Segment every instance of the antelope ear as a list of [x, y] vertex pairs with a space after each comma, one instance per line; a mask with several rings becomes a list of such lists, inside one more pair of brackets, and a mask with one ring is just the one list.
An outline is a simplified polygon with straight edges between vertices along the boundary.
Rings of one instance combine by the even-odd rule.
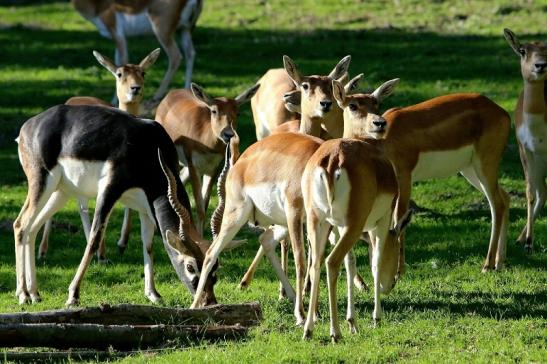
[[156, 49], [149, 53], [139, 64], [139, 66], [145, 70], [146, 70], [155, 63], [158, 58], [161, 51], [161, 49], [160, 48], [156, 48]]
[[359, 85], [359, 83], [364, 76], [364, 74], [362, 73], [352, 78], [349, 82], [345, 83], [344, 90], [347, 93], [349, 93], [353, 91], [356, 91]]
[[337, 102], [339, 107], [343, 110], [346, 105], [345, 104], [345, 100], [346, 98], [344, 89], [340, 83], [339, 81], [334, 80], [332, 81], [333, 95], [334, 97]]
[[194, 96], [205, 104], [210, 107], [213, 106], [214, 103], [212, 99], [203, 89], [203, 88], [194, 83], [191, 83], [191, 90]]
[[291, 58], [285, 55], [283, 57], [283, 61], [284, 67], [288, 75], [296, 86], [299, 87], [301, 82], [302, 82], [302, 76], [300, 72], [298, 70], [295, 64]]
[[93, 53], [94, 56], [100, 64], [108, 70], [115, 76], [116, 76], [116, 71], [117, 67], [116, 66], [108, 57], [104, 56], [97, 51], [94, 50]]
[[349, 55], [341, 59], [328, 76], [332, 79], [338, 79], [344, 76], [344, 74], [348, 72], [349, 65], [351, 60], [351, 56]]
[[377, 99], [379, 103], [381, 102], [390, 95], [392, 94], [395, 88], [401, 79], [397, 78], [386, 82], [376, 89], [371, 95], [373, 97]]
[[510, 29], [506, 28], [504, 30], [504, 36], [507, 41], [513, 50], [520, 56], [522, 56], [521, 51], [522, 47], [517, 37]]
[[166, 230], [166, 238], [167, 244], [165, 244], [165, 246], [171, 249], [173, 253], [183, 254], [186, 250], [183, 245], [181, 240], [179, 236], [170, 230]]
[[260, 86], [260, 84], [256, 84], [245, 91], [236, 97], [235, 100], [238, 105], [239, 106], [246, 102], [247, 102], [255, 95], [258, 90]]
[[299, 90], [295, 90], [287, 92], [283, 95], [283, 99], [285, 107], [285, 108], [291, 112], [297, 113], [301, 114], [301, 91]]

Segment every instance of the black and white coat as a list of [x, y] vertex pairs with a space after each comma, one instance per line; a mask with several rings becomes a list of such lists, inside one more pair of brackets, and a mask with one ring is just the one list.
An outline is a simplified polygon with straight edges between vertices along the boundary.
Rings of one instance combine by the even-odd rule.
[[[110, 212], [117, 200], [138, 212], [140, 217], [144, 259], [145, 295], [153, 302], [159, 302], [161, 298], [154, 286], [152, 247], [154, 227], [158, 226], [168, 255], [180, 279], [194, 295], [203, 259], [208, 244], [195, 233], [192, 223], [186, 225], [187, 232], [178, 231], [183, 227], [167, 196], [167, 181], [157, 154], [162, 155], [164, 166], [178, 177], [178, 159], [174, 145], [163, 127], [154, 121], [136, 118], [122, 111], [95, 106], [77, 106], [59, 105], [51, 108], [25, 122], [20, 131], [19, 140], [19, 157], [28, 181], [28, 194], [22, 210], [14, 223], [16, 253], [17, 295], [20, 303], [40, 300], [37, 285], [34, 256], [36, 236], [43, 223], [62, 207], [70, 197], [97, 198], [90, 236], [84, 255], [69, 289], [68, 306], [78, 304], [80, 283], [104, 233]], [[176, 177], [177, 197], [186, 210], [190, 208], [189, 200], [180, 179]], [[216, 302], [211, 284], [210, 293], [203, 304]], [[182, 235], [189, 238], [181, 239]]]

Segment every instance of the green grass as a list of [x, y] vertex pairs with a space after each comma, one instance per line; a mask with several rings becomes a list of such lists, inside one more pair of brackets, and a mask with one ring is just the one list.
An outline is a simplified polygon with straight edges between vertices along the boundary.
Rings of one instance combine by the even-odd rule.
[[[527, 255], [513, 242], [525, 221], [524, 183], [517, 148], [512, 135], [501, 169], [501, 184], [512, 195], [506, 271], [493, 274], [480, 274], [480, 267], [486, 253], [490, 229], [490, 216], [486, 200], [460, 177], [420, 183], [413, 190], [414, 199], [432, 212], [417, 215], [407, 233], [407, 273], [391, 294], [383, 299], [385, 316], [379, 328], [372, 327], [372, 292], [357, 292], [358, 335], [353, 336], [343, 327], [344, 340], [335, 347], [329, 343], [326, 286], [321, 286], [320, 312], [323, 318], [310, 342], [300, 341], [302, 329], [294, 326], [290, 303], [277, 300], [277, 282], [269, 264], [262, 264], [249, 291], [235, 289], [257, 247], [256, 234], [246, 227], [240, 235], [251, 242], [244, 247], [221, 255], [217, 297], [223, 304], [259, 300], [266, 320], [243, 342], [200, 345], [182, 350], [132, 356], [125, 361], [156, 362], [390, 362], [399, 361], [424, 362], [546, 362], [547, 330], [546, 217], [537, 220], [535, 254]], [[281, 67], [281, 56], [288, 53], [305, 73], [326, 73], [345, 54], [352, 54], [351, 74], [366, 73], [365, 88], [375, 87], [389, 78], [400, 77], [402, 81], [395, 94], [386, 103], [385, 107], [411, 104], [445, 93], [470, 91], [484, 93], [512, 113], [521, 85], [517, 58], [502, 37], [502, 27], [509, 27], [526, 40], [545, 39], [546, 1], [320, 1], [235, 0], [230, 3], [208, 0], [193, 37], [197, 52], [194, 79], [213, 95], [235, 95], [252, 84], [270, 67]], [[65, 2], [9, 0], [0, 7], [0, 249], [0, 311], [12, 312], [60, 308], [65, 303], [68, 286], [84, 251], [84, 238], [74, 202], [56, 216], [47, 261], [36, 263], [43, 302], [32, 306], [19, 306], [14, 297], [15, 286], [13, 236], [9, 222], [16, 218], [26, 193], [26, 181], [18, 162], [14, 140], [22, 123], [31, 116], [74, 95], [90, 95], [111, 99], [114, 83], [109, 73], [96, 63], [90, 52], [94, 49], [112, 55], [113, 45], [102, 37]], [[83, 305], [126, 302], [143, 303], [142, 256], [136, 225], [127, 252], [122, 258], [114, 249], [121, 224], [121, 208], [115, 209], [107, 233], [108, 256], [114, 263], [108, 266], [92, 264], [81, 287]], [[159, 239], [155, 237], [156, 283], [167, 304], [189, 306], [191, 297], [176, 278]], [[128, 40], [131, 58], [135, 63], [158, 45], [152, 37]], [[167, 64], [164, 54], [147, 75], [147, 96], [158, 86]], [[249, 108], [244, 106], [239, 128], [245, 147], [253, 142], [254, 131]], [[365, 246], [357, 247], [358, 265], [368, 284], [371, 280]], [[344, 284], [339, 284], [340, 314], [345, 313]], [[182, 86], [183, 71], [181, 67], [172, 86]]]

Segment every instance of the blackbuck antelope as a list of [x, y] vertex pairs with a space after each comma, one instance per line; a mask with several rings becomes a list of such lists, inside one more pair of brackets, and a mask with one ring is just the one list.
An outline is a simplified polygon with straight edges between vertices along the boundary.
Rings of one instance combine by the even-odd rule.
[[[299, 115], [302, 113], [301, 104], [302, 93], [299, 88], [292, 91], [286, 92], [283, 96], [284, 107], [292, 113], [296, 113]], [[260, 246], [251, 264], [247, 270], [239, 285], [240, 289], [246, 289], [251, 283], [255, 272], [264, 255], [264, 249]], [[279, 125], [272, 130], [272, 134], [292, 132], [296, 133], [300, 131], [300, 119], [287, 121]], [[337, 80], [345, 84], [345, 88], [348, 92], [356, 90], [363, 74], [361, 74], [348, 81], [349, 75], [346, 71], [342, 77]], [[352, 263], [352, 272], [355, 271], [354, 280], [356, 287], [361, 290], [366, 289], [366, 285], [354, 266], [355, 258], [352, 251], [348, 258]], [[288, 246], [287, 242], [284, 238], [281, 242], [281, 264], [285, 272], [287, 271], [288, 253]], [[322, 127], [320, 135], [322, 139], [329, 139], [330, 135]], [[282, 287], [280, 287], [280, 298], [284, 298], [286, 295]], [[335, 134], [340, 130], [333, 130], [333, 137], [341, 137], [342, 135]], [[336, 114], [340, 117], [339, 123], [343, 124], [343, 120], [341, 112]], [[306, 286], [308, 286], [309, 280], [309, 276], [307, 273], [306, 278]], [[337, 103], [332, 107], [338, 108]]]
[[[395, 286], [399, 251], [397, 236], [409, 219], [409, 213], [405, 214], [399, 223], [393, 230], [393, 217], [398, 195], [398, 184], [393, 166], [380, 149], [366, 139], [348, 139], [367, 137], [371, 139], [383, 138], [386, 128], [386, 121], [378, 114], [378, 104], [383, 93], [389, 94], [397, 83], [397, 79], [391, 81], [385, 90], [376, 90], [372, 95], [360, 95], [347, 96], [340, 83], [333, 81], [333, 92], [338, 104], [344, 111], [344, 139], [327, 140], [318, 148], [307, 163], [301, 181], [302, 190], [307, 220], [307, 231], [311, 249], [312, 262], [310, 275], [311, 285], [310, 302], [305, 327], [304, 338], [311, 337], [316, 316], [320, 269], [328, 236], [331, 226], [339, 232], [339, 237], [326, 260], [328, 281], [330, 320], [331, 318], [331, 337], [335, 341], [341, 337], [337, 315], [336, 284], [341, 263], [365, 231], [370, 233], [371, 267], [374, 283], [374, 319], [379, 320], [381, 315], [380, 293], [388, 293]], [[347, 319], [352, 333], [356, 332], [352, 283], [348, 281], [348, 294]]]
[[[251, 100], [251, 105], [257, 141], [271, 134], [280, 125], [292, 120], [299, 119], [299, 114], [286, 108], [285, 94], [295, 91], [295, 85], [283, 67], [278, 69], [270, 69], [262, 76], [258, 82], [262, 86]], [[300, 104], [298, 99], [296, 104]]]
[[[196, 295], [201, 294], [201, 287], [206, 283], [207, 275], [211, 273], [219, 255], [246, 221], [267, 229], [259, 238], [262, 248], [274, 267], [288, 297], [295, 302], [294, 313], [298, 325], [304, 321], [302, 296], [305, 270], [305, 260], [303, 230], [304, 210], [300, 180], [305, 165], [311, 156], [323, 141], [312, 135], [306, 135], [305, 130], [313, 130], [318, 135], [322, 126], [308, 125], [314, 123], [321, 123], [321, 117], [309, 117], [320, 112], [316, 109], [322, 109], [321, 113], [331, 113], [325, 109], [328, 100], [332, 100], [332, 80], [348, 67], [349, 57], [342, 60], [335, 71], [329, 76], [302, 77], [289, 57], [285, 57], [285, 66], [290, 75], [306, 92], [302, 93], [302, 114], [301, 133], [286, 133], [274, 134], [255, 143], [244, 152], [229, 172], [226, 182], [226, 205], [220, 231], [207, 253]], [[296, 293], [291, 287], [274, 251], [275, 247], [280, 240], [290, 236], [296, 267]], [[350, 271], [347, 278], [353, 283], [353, 277]], [[334, 105], [328, 103], [329, 109]]]
[[191, 32], [194, 28], [203, 6], [203, 0], [142, 0], [138, 1], [106, 0], [71, 0], [74, 7], [83, 17], [92, 22], [103, 36], [114, 40], [116, 46], [115, 63], [119, 65], [128, 63], [128, 54], [126, 36], [133, 36], [147, 34], [154, 34], [165, 51], [169, 61], [168, 68], [159, 87], [153, 97], [154, 103], [158, 103], [167, 91], [170, 83], [180, 64], [182, 57], [174, 37], [177, 27], [182, 29], [181, 43], [186, 63], [185, 87], [189, 89], [193, 71], [193, 66], [196, 53], [192, 41]]
[[203, 234], [203, 226], [213, 184], [216, 180], [221, 170], [225, 145], [230, 143], [232, 148], [231, 154], [235, 160], [239, 153], [239, 137], [236, 131], [238, 114], [240, 106], [249, 100], [259, 88], [259, 83], [243, 92], [234, 99], [225, 97], [211, 98], [199, 85], [191, 84], [191, 91], [180, 89], [170, 91], [158, 107], [155, 119], [164, 127], [174, 143], [181, 163], [184, 167], [182, 173], [183, 184], [189, 178], [191, 183], [197, 212], [196, 226], [199, 232]]
[[[25, 122], [19, 133], [19, 157], [28, 181], [28, 194], [21, 211], [14, 223], [17, 285], [16, 293], [20, 303], [40, 300], [36, 278], [34, 248], [36, 236], [43, 223], [62, 207], [71, 196], [88, 199], [97, 198], [94, 216], [84, 255], [74, 278], [70, 285], [67, 306], [79, 304], [81, 282], [94, 254], [103, 238], [109, 215], [116, 200], [139, 212], [143, 245], [144, 265], [144, 294], [152, 303], [162, 300], [154, 285], [152, 245], [155, 225], [159, 228], [165, 248], [179, 278], [191, 292], [195, 293], [205, 253], [210, 244], [196, 232], [191, 220], [189, 199], [177, 174], [178, 162], [176, 150], [170, 138], [161, 125], [153, 121], [135, 118], [124, 112], [104, 107], [59, 105], [51, 108]], [[200, 296], [199, 305], [216, 303], [213, 289], [214, 276], [202, 283], [206, 293]], [[169, 191], [164, 172], [173, 175], [174, 186]], [[163, 158], [162, 164], [158, 159], [158, 153]]]
[[[510, 119], [506, 111], [486, 97], [478, 94], [464, 93], [437, 97], [412, 106], [388, 110], [383, 116], [389, 126], [385, 139], [376, 142], [394, 165], [399, 183], [399, 198], [397, 206], [397, 220], [408, 211], [412, 182], [450, 176], [460, 172], [469, 183], [486, 196], [490, 206], [492, 221], [491, 235], [487, 254], [482, 270], [502, 269], [505, 257], [509, 207], [509, 197], [498, 183], [498, 171], [503, 152], [507, 143], [510, 127]], [[404, 233], [400, 238], [401, 248], [399, 274], [404, 274]]]
[[524, 88], [519, 97], [515, 113], [515, 127], [520, 156], [526, 180], [527, 214], [527, 223], [517, 239], [518, 243], [523, 244], [525, 249], [530, 252], [533, 250], [533, 237], [534, 221], [539, 215], [545, 203], [547, 195], [547, 187], [545, 181], [547, 174], [547, 42], [534, 42], [521, 44], [514, 33], [508, 29], [504, 29], [504, 36], [514, 51], [520, 56], [521, 72], [524, 83]]
[[[144, 93], [144, 79], [146, 71], [155, 63], [161, 50], [158, 48], [153, 51], [142, 60], [138, 65], [132, 64], [127, 64], [117, 67], [109, 58], [102, 55], [98, 51], [93, 51], [94, 56], [100, 64], [113, 74], [116, 80], [116, 92], [119, 102], [119, 109], [127, 112], [132, 115], [139, 116], [139, 109]], [[75, 96], [66, 101], [65, 105], [94, 105], [98, 106], [111, 107], [110, 104], [96, 97], [82, 96]], [[88, 240], [91, 226], [88, 211], [88, 202], [85, 198], [79, 200], [80, 214], [86, 238]], [[122, 252], [127, 245], [131, 223], [130, 210], [126, 208], [121, 236], [118, 245]], [[48, 219], [44, 226], [44, 230], [39, 248], [39, 257], [44, 258], [47, 252], [52, 219]], [[97, 254], [98, 260], [101, 263], [107, 262], [105, 253], [106, 251], [104, 241], [101, 241]]]

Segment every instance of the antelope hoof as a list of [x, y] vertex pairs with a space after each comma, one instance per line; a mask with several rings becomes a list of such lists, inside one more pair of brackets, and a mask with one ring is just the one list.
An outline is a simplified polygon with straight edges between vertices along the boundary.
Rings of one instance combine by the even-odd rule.
[[249, 284], [247, 280], [242, 280], [238, 286], [239, 289], [242, 290], [246, 290], [248, 288]]
[[25, 303], [30, 303], [30, 297], [27, 292], [22, 292], [18, 294], [18, 300], [20, 305], [27, 304]]
[[489, 264], [485, 264], [482, 269], [481, 271], [482, 273], [486, 273], [493, 269]]
[[310, 340], [312, 337], [312, 331], [308, 329], [304, 330], [304, 333], [302, 338], [304, 339], [302, 340]]
[[164, 305], [164, 302], [162, 297], [156, 292], [154, 293], [155, 292], [147, 294], [146, 293], [146, 297], [154, 304], [159, 305]]
[[279, 294], [278, 299], [279, 301], [283, 301], [283, 300], [287, 299], [287, 295], [284, 288], [282, 288], [279, 290]]
[[79, 298], [71, 297], [69, 297], [65, 304], [66, 309], [67, 308], [71, 308], [74, 307], [79, 306], [80, 302]]
[[381, 322], [381, 319], [379, 318], [374, 318], [373, 320], [373, 324], [375, 328], [379, 327]]
[[525, 252], [528, 254], [532, 254], [533, 250], [533, 245], [531, 239], [528, 239], [525, 244], [524, 247]]
[[113, 263], [107, 258], [103, 256], [103, 257], [98, 256], [97, 259], [98, 264], [105, 265], [109, 265]]
[[331, 338], [332, 344], [337, 344], [341, 339], [341, 335], [339, 334], [331, 334]]
[[46, 252], [39, 252], [38, 259], [41, 261], [45, 260], [46, 256]]
[[351, 318], [347, 319], [347, 320], [349, 328], [351, 334], [357, 334], [358, 332], [355, 322], [354, 318]]
[[123, 255], [127, 247], [127, 245], [118, 245], [118, 251], [119, 255]]
[[42, 301], [42, 300], [39, 293], [37, 291], [35, 294], [31, 293], [30, 296], [30, 298], [33, 304], [36, 303], [38, 303]]

